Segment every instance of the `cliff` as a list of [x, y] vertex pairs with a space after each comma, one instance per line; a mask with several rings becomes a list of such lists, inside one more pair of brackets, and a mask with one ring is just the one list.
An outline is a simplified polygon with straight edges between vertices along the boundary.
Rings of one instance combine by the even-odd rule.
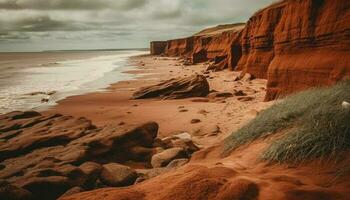
[[167, 42], [163, 41], [152, 41], [150, 45], [151, 45], [151, 49], [150, 47], [151, 53], [153, 55], [159, 55], [163, 53], [164, 52], [167, 45]]
[[228, 68], [236, 70], [241, 70], [245, 73], [249, 73], [258, 78], [268, 79], [266, 100], [272, 100], [285, 95], [311, 87], [333, 84], [350, 75], [350, 1], [346, 0], [284, 0], [259, 11], [250, 18], [245, 27], [241, 24], [229, 27], [225, 26], [220, 26], [205, 30], [191, 37], [166, 41], [167, 45], [159, 54], [164, 54], [168, 56], [180, 56], [185, 57], [195, 63], [214, 59], [218, 69]]

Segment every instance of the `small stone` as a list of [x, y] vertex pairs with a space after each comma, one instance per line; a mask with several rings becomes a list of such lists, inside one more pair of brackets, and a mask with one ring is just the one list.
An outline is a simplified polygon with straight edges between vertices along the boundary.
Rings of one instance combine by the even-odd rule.
[[176, 159], [183, 158], [187, 158], [188, 156], [184, 149], [180, 148], [170, 148], [172, 149], [168, 149], [160, 153], [153, 156], [151, 160], [151, 164], [154, 168], [163, 167], [167, 166], [171, 161]]
[[244, 96], [248, 95], [241, 90], [237, 90], [239, 91], [235, 91], [234, 94], [236, 96]]
[[191, 125], [192, 124], [200, 123], [202, 121], [199, 119], [192, 119], [191, 121]]
[[128, 186], [133, 184], [137, 178], [137, 174], [135, 170], [127, 166], [122, 165], [115, 163], [104, 164], [100, 177], [100, 179], [102, 183], [108, 186], [117, 187]]
[[250, 101], [254, 100], [254, 97], [248, 97], [250, 96], [246, 97], [241, 97], [237, 99], [240, 101]]

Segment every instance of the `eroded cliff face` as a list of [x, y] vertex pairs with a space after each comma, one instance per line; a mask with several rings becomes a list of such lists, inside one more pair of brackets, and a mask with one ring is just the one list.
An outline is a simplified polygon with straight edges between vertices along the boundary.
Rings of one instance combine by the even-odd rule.
[[183, 39], [167, 41], [167, 46], [162, 53], [169, 56], [182, 56], [190, 59], [195, 63], [214, 59], [219, 68], [228, 67], [235, 70], [241, 70], [245, 73], [249, 73], [258, 78], [268, 79], [266, 100], [272, 100], [285, 95], [311, 87], [332, 84], [350, 75], [350, 1], [346, 0], [286, 0], [270, 6], [258, 12], [250, 18], [243, 30], [231, 30], [216, 34], [195, 36]]

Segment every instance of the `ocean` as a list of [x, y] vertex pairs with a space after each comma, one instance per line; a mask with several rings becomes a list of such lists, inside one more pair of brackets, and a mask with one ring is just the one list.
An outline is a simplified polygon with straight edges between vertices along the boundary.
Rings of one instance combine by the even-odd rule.
[[102, 91], [111, 84], [120, 81], [134, 79], [133, 75], [122, 72], [134, 68], [128, 62], [128, 57], [149, 53], [148, 51], [142, 50], [119, 50], [117, 51], [71, 51], [49, 52], [27, 53], [0, 53], [0, 113], [5, 113], [13, 111], [34, 110], [39, 110], [54, 105], [57, 101], [69, 96], [83, 94], [96, 91]]

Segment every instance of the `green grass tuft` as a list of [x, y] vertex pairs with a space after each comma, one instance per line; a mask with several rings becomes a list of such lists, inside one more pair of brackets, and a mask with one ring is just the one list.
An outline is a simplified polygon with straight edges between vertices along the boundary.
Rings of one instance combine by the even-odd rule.
[[274, 105], [260, 114], [248, 124], [241, 129], [234, 133], [225, 140], [225, 153], [229, 152], [244, 144], [275, 134], [281, 130], [285, 130], [283, 136], [275, 139], [262, 155], [263, 159], [276, 162], [300, 162], [317, 158], [326, 158], [337, 154], [342, 151], [350, 150], [350, 113], [349, 109], [344, 109], [341, 105], [343, 101], [350, 101], [350, 80], [346, 80], [332, 87], [326, 88], [313, 89], [296, 94], [287, 98], [281, 102]]

